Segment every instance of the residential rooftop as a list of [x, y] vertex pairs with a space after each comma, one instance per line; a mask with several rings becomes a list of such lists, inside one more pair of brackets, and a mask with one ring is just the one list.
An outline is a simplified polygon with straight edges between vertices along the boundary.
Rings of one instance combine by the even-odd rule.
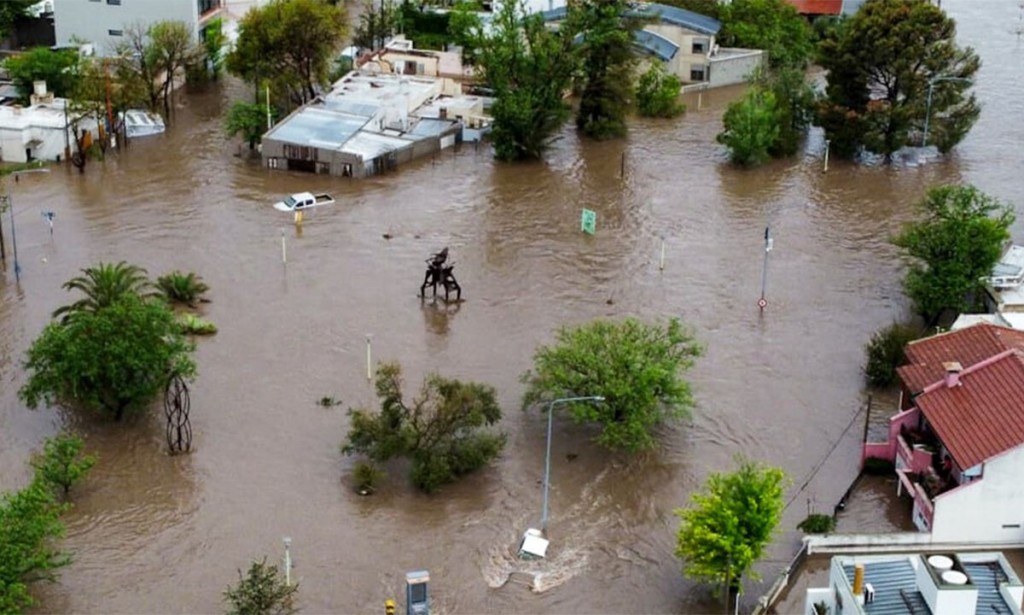
[[908, 344], [905, 351], [908, 364], [897, 368], [898, 375], [911, 394], [918, 394], [928, 386], [942, 379], [946, 371], [944, 364], [951, 362], [958, 362], [965, 367], [977, 364], [1009, 349], [1016, 349], [1024, 351], [1024, 332], [1005, 327], [984, 323], [914, 341]]

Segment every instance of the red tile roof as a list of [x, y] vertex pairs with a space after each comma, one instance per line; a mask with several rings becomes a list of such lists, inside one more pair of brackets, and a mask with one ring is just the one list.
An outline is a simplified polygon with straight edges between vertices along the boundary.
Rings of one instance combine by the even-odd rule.
[[940, 382], [917, 397], [915, 401], [936, 434], [948, 450], [960, 468], [967, 469], [995, 456], [1024, 444], [1024, 356], [1020, 351], [1014, 350], [993, 361], [965, 369], [960, 375], [959, 384], [949, 387]]
[[897, 369], [898, 375], [911, 394], [918, 394], [931, 384], [943, 378], [945, 373], [944, 362], [958, 362], [965, 368], [969, 367], [1009, 349], [1024, 350], [1024, 332], [991, 324], [981, 323], [962, 329], [934, 336], [913, 342], [905, 348], [908, 364]]
[[799, 13], [807, 15], [839, 15], [842, 10], [842, 0], [788, 0], [788, 2], [796, 8]]

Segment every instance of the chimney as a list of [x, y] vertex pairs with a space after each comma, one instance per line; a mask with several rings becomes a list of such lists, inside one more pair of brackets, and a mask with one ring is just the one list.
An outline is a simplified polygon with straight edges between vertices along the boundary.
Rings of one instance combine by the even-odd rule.
[[440, 107], [439, 110], [439, 119], [447, 119], [447, 113], [448, 115], [447, 108], [445, 107]]
[[959, 385], [960, 375], [962, 371], [962, 367], [960, 363], [955, 361], [951, 362], [942, 363], [945, 370], [945, 377], [944, 381], [947, 388], [950, 388]]
[[860, 604], [864, 604], [864, 597], [863, 593], [864, 587], [864, 578], [865, 568], [864, 564], [856, 564], [854, 570], [853, 594], [856, 601]]
[[33, 82], [33, 93], [37, 96], [44, 97], [47, 92], [47, 86], [45, 80], [37, 80]]

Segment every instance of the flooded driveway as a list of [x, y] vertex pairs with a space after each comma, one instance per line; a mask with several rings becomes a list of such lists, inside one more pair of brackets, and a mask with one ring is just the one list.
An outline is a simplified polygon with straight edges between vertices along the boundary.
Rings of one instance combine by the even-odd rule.
[[[0, 488], [14, 488], [27, 478], [24, 460], [43, 438], [67, 424], [81, 430], [100, 460], [78, 494], [64, 543], [77, 557], [56, 584], [36, 586], [41, 612], [219, 612], [222, 592], [251, 558], [282, 556], [282, 537], [290, 536], [304, 612], [374, 612], [386, 598], [401, 598], [405, 571], [427, 568], [436, 612], [699, 613], [718, 608], [710, 592], [683, 579], [674, 553], [674, 514], [709, 472], [728, 469], [736, 452], [780, 466], [794, 479], [782, 534], [759, 569], [770, 577], [791, 557], [809, 496], [827, 511], [854, 477], [861, 428], [845, 429], [862, 404], [862, 346], [871, 333], [907, 312], [900, 288], [901, 264], [887, 238], [912, 216], [909, 205], [937, 182], [972, 182], [992, 195], [1021, 203], [1024, 50], [1006, 25], [1018, 19], [1015, 2], [948, 0], [943, 5], [960, 21], [961, 42], [976, 46], [984, 61], [977, 89], [985, 111], [970, 137], [951, 158], [917, 168], [860, 168], [840, 162], [822, 174], [820, 134], [811, 139], [806, 156], [745, 172], [728, 166], [714, 138], [734, 89], [709, 93], [677, 122], [634, 121], [627, 141], [584, 143], [568, 128], [545, 165], [497, 165], [470, 144], [363, 182], [268, 171], [234, 155], [237, 146], [223, 135], [221, 112], [247, 90], [235, 84], [188, 96], [168, 134], [134, 142], [126, 152], [79, 173], [60, 167], [9, 186], [15, 207], [23, 283], [14, 285], [10, 264], [0, 283]], [[213, 288], [205, 314], [221, 331], [198, 344], [199, 377], [192, 385], [193, 454], [167, 457], [161, 416], [116, 426], [52, 410], [27, 411], [17, 399], [23, 353], [67, 295], [59, 286], [85, 265], [122, 259], [145, 267], [155, 276], [173, 269], [198, 271]], [[692, 422], [664, 428], [661, 450], [636, 457], [610, 456], [588, 443], [588, 432], [561, 421], [555, 425], [549, 560], [527, 565], [512, 554], [518, 536], [540, 516], [544, 428], [536, 413], [521, 413], [519, 376], [560, 324], [628, 315], [657, 320], [679, 315], [708, 349], [690, 376], [699, 403]], [[412, 492], [397, 468], [375, 497], [359, 498], [344, 478], [352, 462], [338, 452], [348, 424], [343, 407], [373, 403], [365, 362], [366, 335], [371, 335], [374, 360], [401, 360], [411, 391], [429, 370], [496, 385], [505, 410], [509, 443], [502, 461], [431, 498]], [[423, 306], [416, 296], [427, 255], [448, 245], [467, 301], [457, 307]], [[339, 203], [311, 213], [301, 231], [271, 205], [280, 195], [304, 190], [331, 192]], [[758, 313], [764, 226], [776, 238], [768, 270], [768, 310]], [[598, 212], [596, 237], [578, 232], [582, 206]], [[58, 213], [53, 237], [38, 213], [44, 208]], [[315, 402], [328, 394], [346, 405], [325, 410]], [[835, 449], [805, 490], [799, 491], [812, 468]], [[657, 267], [662, 237], [666, 245], [665, 269]], [[288, 245], [287, 265], [281, 263], [282, 232]], [[536, 592], [519, 581], [535, 578]]]

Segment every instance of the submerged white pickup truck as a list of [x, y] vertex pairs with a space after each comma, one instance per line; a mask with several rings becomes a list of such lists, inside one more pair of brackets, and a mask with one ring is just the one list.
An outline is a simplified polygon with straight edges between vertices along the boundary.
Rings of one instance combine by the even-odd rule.
[[291, 212], [300, 211], [324, 205], [331, 205], [335, 203], [334, 198], [328, 194], [313, 194], [309, 192], [299, 192], [286, 197], [282, 200], [275, 203], [273, 206], [276, 210], [284, 212]]

